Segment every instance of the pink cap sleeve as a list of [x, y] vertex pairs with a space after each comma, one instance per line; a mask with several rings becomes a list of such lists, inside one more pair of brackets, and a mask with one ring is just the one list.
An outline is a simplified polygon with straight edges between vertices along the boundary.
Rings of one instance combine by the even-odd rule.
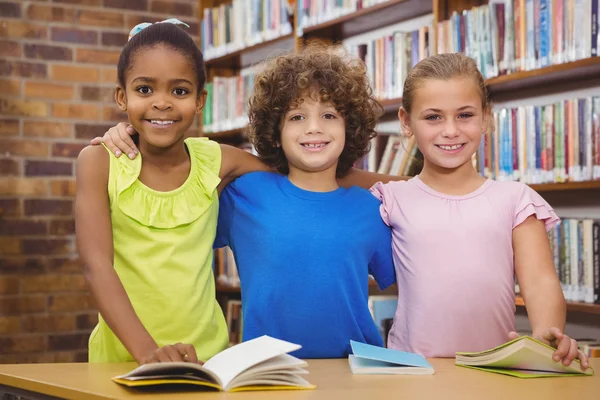
[[380, 212], [382, 219], [386, 225], [390, 226], [390, 216], [393, 206], [393, 195], [389, 188], [389, 184], [383, 184], [382, 182], [378, 182], [370, 188], [370, 192], [378, 199], [381, 201]]
[[544, 221], [547, 232], [548, 231], [561, 220], [555, 213], [552, 207], [536, 192], [528, 186], [524, 184], [521, 184], [520, 196], [515, 211], [513, 223], [513, 229], [519, 225], [530, 216], [535, 215], [538, 220]]

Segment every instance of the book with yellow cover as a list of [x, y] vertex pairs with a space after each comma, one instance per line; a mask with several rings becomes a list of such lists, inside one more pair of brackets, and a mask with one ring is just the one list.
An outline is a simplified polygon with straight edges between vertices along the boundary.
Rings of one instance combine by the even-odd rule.
[[311, 389], [316, 388], [300, 376], [308, 373], [304, 368], [308, 363], [286, 353], [301, 349], [300, 345], [273, 338], [265, 335], [233, 346], [215, 355], [203, 365], [184, 362], [158, 363], [145, 364], [138, 367], [126, 374], [111, 378], [115, 382], [130, 387], [145, 387], [159, 385], [185, 384], [209, 387], [223, 391], [280, 390], [301, 389]]
[[555, 362], [552, 358], [554, 348], [529, 336], [522, 336], [492, 349], [474, 353], [462, 352], [457, 352], [455, 364], [459, 366], [465, 367], [522, 378], [529, 378], [579, 376], [593, 375], [594, 371], [591, 367], [582, 372], [579, 360], [574, 360], [570, 366], [565, 366], [560, 362]]

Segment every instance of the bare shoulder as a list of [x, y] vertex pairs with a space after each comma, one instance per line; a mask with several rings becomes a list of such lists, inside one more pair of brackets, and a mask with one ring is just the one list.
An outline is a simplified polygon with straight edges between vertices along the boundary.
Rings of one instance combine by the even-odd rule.
[[85, 147], [79, 154], [77, 158], [77, 178], [79, 181], [84, 177], [87, 179], [97, 179], [103, 181], [108, 180], [109, 167], [110, 161], [110, 156], [107, 151], [103, 146], [95, 146], [91, 145]]

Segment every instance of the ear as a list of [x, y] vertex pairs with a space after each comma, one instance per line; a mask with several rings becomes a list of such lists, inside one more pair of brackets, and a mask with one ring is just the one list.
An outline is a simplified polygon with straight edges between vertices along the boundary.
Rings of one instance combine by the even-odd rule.
[[410, 123], [410, 117], [409, 115], [403, 107], [400, 107], [398, 113], [398, 117], [400, 121], [402, 132], [405, 136], [412, 136], [412, 131]]
[[206, 104], [207, 92], [206, 90], [202, 90], [204, 91], [200, 92], [197, 98], [196, 103], [196, 114], [200, 114]]
[[118, 85], [115, 90], [114, 98], [120, 110], [124, 112], [127, 111], [127, 101], [125, 91], [120, 85]]

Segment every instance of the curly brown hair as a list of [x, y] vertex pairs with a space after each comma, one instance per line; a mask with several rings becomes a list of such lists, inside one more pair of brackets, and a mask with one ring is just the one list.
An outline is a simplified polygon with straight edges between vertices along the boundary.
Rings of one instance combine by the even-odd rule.
[[255, 78], [253, 93], [249, 101], [249, 137], [261, 160], [284, 175], [289, 173], [288, 161], [281, 147], [280, 131], [282, 118], [293, 107], [302, 102], [303, 96], [314, 96], [323, 102], [330, 102], [343, 117], [345, 122], [345, 145], [338, 162], [336, 175], [341, 178], [350, 170], [354, 163], [369, 151], [370, 139], [376, 136], [375, 129], [376, 123], [383, 110], [381, 104], [375, 99], [367, 76], [365, 64], [358, 58], [351, 55], [339, 45], [327, 45], [320, 43], [311, 43], [300, 51], [282, 55], [267, 61]]

